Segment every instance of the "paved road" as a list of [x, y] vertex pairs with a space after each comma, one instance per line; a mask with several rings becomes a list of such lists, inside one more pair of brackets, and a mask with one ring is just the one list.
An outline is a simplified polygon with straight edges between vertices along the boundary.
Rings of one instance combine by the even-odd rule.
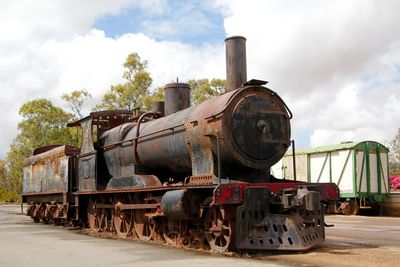
[[[329, 223], [334, 224], [335, 227], [327, 228], [326, 234], [330, 240], [340, 239], [350, 241], [355, 241], [361, 244], [367, 244], [371, 246], [379, 246], [388, 247], [393, 246], [400, 249], [400, 218], [396, 217], [376, 217], [354, 216], [327, 216], [326, 221]], [[399, 260], [399, 266], [400, 264], [400, 258]]]
[[75, 266], [131, 266], [184, 267], [188, 266], [192, 267], [203, 266], [201, 267], [216, 266], [220, 267], [229, 266], [270, 266], [274, 267], [282, 266], [266, 260], [229, 257], [214, 255], [208, 253], [176, 249], [169, 247], [133, 241], [95, 238], [84, 234], [80, 234], [76, 231], [50, 225], [35, 224], [26, 216], [17, 215], [20, 207], [0, 205], [0, 266], [31, 266], [50, 267]]
[[169, 247], [133, 241], [95, 238], [66, 228], [32, 223], [29, 218], [18, 214], [19, 206], [0, 205], [0, 266], [38, 266], [42, 267], [51, 266], [155, 266], [159, 267], [210, 266], [312, 266], [378, 266], [400, 266], [400, 218], [351, 216], [327, 216], [326, 223], [335, 224], [335, 228], [326, 228], [327, 239], [325, 243], [305, 253], [284, 253], [268, 252], [261, 254], [246, 254], [239, 258], [214, 255], [210, 253], [176, 249]]

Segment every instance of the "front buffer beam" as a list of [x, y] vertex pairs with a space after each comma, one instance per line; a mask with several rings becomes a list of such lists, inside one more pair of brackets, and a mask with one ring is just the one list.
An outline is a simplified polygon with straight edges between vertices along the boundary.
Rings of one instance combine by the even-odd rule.
[[[246, 187], [244, 191], [243, 200], [243, 205], [238, 206], [236, 216], [236, 248], [239, 250], [283, 250], [302, 251], [307, 250], [325, 241], [324, 218], [323, 206], [319, 203], [319, 195], [312, 191], [301, 190], [301, 193], [295, 193], [290, 195], [292, 205], [288, 205], [287, 196], [283, 195], [279, 196], [280, 201], [275, 198], [271, 198], [271, 194], [267, 187], [255, 187]], [[316, 204], [318, 202], [318, 209]]]

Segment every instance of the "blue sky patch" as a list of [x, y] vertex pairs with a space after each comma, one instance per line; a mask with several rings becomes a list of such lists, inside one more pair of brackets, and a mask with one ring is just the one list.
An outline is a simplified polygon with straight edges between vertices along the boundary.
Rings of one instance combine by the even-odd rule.
[[126, 33], [143, 33], [152, 38], [159, 40], [179, 41], [196, 45], [200, 45], [206, 42], [212, 43], [221, 42], [225, 37], [224, 20], [218, 9], [214, 9], [205, 1], [170, 1], [161, 12], [155, 12], [138, 8], [129, 8], [115, 15], [107, 15], [102, 17], [95, 21], [93, 27], [104, 31], [108, 37], [114, 38], [122, 35]]

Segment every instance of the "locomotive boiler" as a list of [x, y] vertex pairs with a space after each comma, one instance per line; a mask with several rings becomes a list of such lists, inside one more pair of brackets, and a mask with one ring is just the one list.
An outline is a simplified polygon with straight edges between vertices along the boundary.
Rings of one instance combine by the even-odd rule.
[[[100, 143], [105, 149], [104, 156], [108, 166], [114, 166], [110, 173], [113, 178], [125, 177], [129, 173], [138, 173], [134, 166], [145, 166], [146, 172], [155, 174], [161, 178], [173, 177], [180, 179], [190, 176], [208, 175], [240, 181], [257, 182], [266, 182], [270, 179], [268, 169], [284, 155], [290, 142], [290, 132], [289, 115], [284, 103], [275, 92], [260, 86], [266, 82], [258, 81], [251, 81], [246, 83], [238, 90], [234, 90], [209, 100], [197, 106], [188, 108], [170, 115], [142, 123], [143, 118], [156, 116], [155, 111], [143, 114], [138, 123], [124, 124], [104, 133], [100, 138]], [[123, 173], [119, 166], [126, 166]], [[187, 85], [175, 84], [179, 88]]]
[[[241, 37], [226, 38], [227, 78], [227, 91], [196, 106], [190, 106], [190, 87], [183, 83], [172, 83], [167, 85], [165, 91], [165, 108], [159, 104], [153, 111], [144, 113], [120, 110], [92, 112], [89, 116], [68, 125], [81, 128], [82, 136], [80, 149], [65, 146], [40, 148], [25, 164], [23, 202], [30, 204], [26, 213], [36, 221], [51, 222], [72, 222], [87, 226], [93, 231], [99, 232], [104, 231], [113, 232], [122, 237], [138, 238], [142, 240], [162, 240], [172, 245], [205, 248], [221, 253], [232, 250], [306, 250], [322, 242], [325, 238], [323, 205], [321, 201], [338, 198], [338, 188], [333, 184], [310, 184], [290, 181], [280, 182], [270, 174], [270, 167], [282, 158], [290, 144], [290, 126], [291, 112], [277, 93], [265, 87], [267, 82], [256, 80], [247, 81], [246, 66], [245, 39]], [[60, 176], [64, 177], [60, 187], [53, 186]], [[58, 164], [61, 157], [63, 165]]]

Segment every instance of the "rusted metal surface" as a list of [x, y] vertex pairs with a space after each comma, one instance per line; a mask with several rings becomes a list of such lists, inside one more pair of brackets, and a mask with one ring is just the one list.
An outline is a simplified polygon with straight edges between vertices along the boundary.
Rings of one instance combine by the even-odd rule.
[[59, 146], [43, 153], [35, 155], [27, 159], [24, 163], [24, 167], [23, 172], [24, 172], [23, 185], [23, 193], [59, 192], [68, 191], [69, 173], [69, 161], [71, 156], [77, 153], [78, 149], [71, 146]]
[[118, 203], [116, 204], [95, 204], [94, 203], [93, 208], [104, 209], [111, 209], [126, 210], [145, 209], [152, 209], [156, 208], [160, 206], [159, 204], [126, 204]]
[[121, 204], [119, 207], [120, 210], [127, 210], [144, 209], [154, 209], [160, 207], [160, 204], [156, 203], [157, 204]]
[[146, 118], [155, 119], [159, 117], [159, 116], [160, 115], [155, 112], [151, 111], [143, 114], [139, 117], [137, 122], [135, 136], [133, 141], [134, 143], [134, 154], [136, 165], [140, 165], [142, 163], [138, 155], [138, 151], [137, 150], [139, 139], [140, 127]]
[[184, 189], [202, 189], [211, 190], [211, 192], [214, 187], [215, 189], [215, 184], [211, 185], [183, 185], [179, 184], [177, 185], [174, 184], [170, 185], [165, 185], [158, 187], [135, 188], [123, 189], [102, 190], [98, 191], [99, 190], [93, 191], [85, 191], [75, 192], [74, 195], [82, 196], [87, 195], [105, 195], [103, 196], [111, 195], [119, 193], [127, 193], [148, 192], [165, 192], [169, 190]]
[[214, 179], [212, 179], [216, 176], [210, 175], [199, 175], [195, 176], [190, 176], [186, 179], [185, 180], [185, 184], [194, 185], [210, 185], [214, 184]]
[[78, 170], [79, 190], [84, 191], [92, 191], [98, 189], [104, 189], [109, 179], [107, 172], [120, 169], [114, 167], [113, 163], [109, 165], [110, 170], [103, 163], [103, 157], [97, 158], [97, 153], [98, 147], [94, 147], [94, 141], [98, 141], [101, 135], [105, 132], [123, 123], [124, 127], [120, 128], [121, 132], [115, 137], [126, 134], [128, 130], [132, 128], [132, 122], [136, 120], [137, 118], [133, 111], [125, 110], [117, 110], [113, 111], [103, 111], [93, 112], [88, 116], [78, 121], [68, 124], [71, 127], [80, 126], [82, 130], [82, 135], [81, 150], [78, 161]]
[[113, 225], [118, 236], [123, 237], [131, 236], [133, 233], [132, 229], [133, 225], [133, 210], [125, 209], [121, 209], [126, 205], [131, 205], [129, 204], [123, 204], [126, 203], [131, 203], [132, 199], [129, 194], [128, 196], [124, 197], [114, 197], [115, 208], [112, 212]]
[[[80, 150], [75, 147], [66, 145], [50, 145], [52, 146], [47, 146], [39, 148], [34, 150], [34, 155], [28, 158], [24, 161], [24, 167], [34, 164], [43, 163], [43, 161], [62, 156], [69, 156], [76, 155], [79, 151]], [[40, 151], [44, 151], [43, 152], [39, 154]]]
[[232, 249], [235, 245], [235, 235], [234, 220], [231, 218], [229, 210], [222, 209], [218, 207], [213, 207], [209, 209], [208, 208], [205, 220], [205, 237], [210, 248], [213, 252], [223, 253]]
[[130, 175], [132, 176], [122, 177], [118, 177], [112, 178], [109, 182], [107, 186], [107, 189], [120, 189], [135, 188], [156, 187], [161, 187], [162, 185], [158, 178], [156, 176], [152, 175]]
[[[203, 103], [196, 107], [189, 108], [168, 116], [142, 124], [137, 137], [137, 126], [133, 126], [124, 138], [119, 132], [123, 126], [119, 126], [101, 137], [101, 144], [106, 149], [105, 158], [111, 174], [115, 169], [121, 172], [126, 168], [135, 173], [134, 165], [142, 165], [146, 167], [147, 171], [160, 177], [161, 181], [169, 177], [182, 178], [193, 175], [218, 175], [219, 169], [222, 177], [237, 180], [252, 179], [252, 182], [268, 182], [268, 174], [264, 171], [277, 162], [284, 153], [289, 145], [290, 139], [289, 115], [282, 100], [272, 91], [262, 86], [249, 86], [239, 90], [230, 92], [214, 98]], [[131, 147], [137, 143], [137, 154]], [[217, 135], [221, 143], [217, 147]], [[113, 174], [115, 178], [123, 174]], [[218, 147], [220, 157], [216, 156]]]
[[245, 189], [250, 186], [255, 186], [268, 188], [269, 193], [281, 193], [290, 189], [304, 188], [308, 188], [309, 191], [313, 191], [318, 192], [320, 201], [336, 201], [340, 199], [339, 189], [336, 184], [332, 183], [327, 183], [313, 184], [298, 182], [289, 182], [285, 183], [255, 183], [257, 184], [243, 183], [221, 184], [215, 188], [213, 196], [213, 205], [232, 204], [239, 204], [244, 202], [243, 198]]
[[303, 209], [301, 217], [299, 212], [288, 213], [274, 212], [273, 205], [271, 207], [271, 201], [268, 197], [268, 189], [260, 187], [247, 187], [244, 194], [244, 204], [237, 209], [236, 224], [236, 245], [238, 249], [255, 250], [262, 250], [266, 249], [271, 250], [306, 250], [324, 241], [325, 237], [324, 226], [324, 216], [321, 208], [313, 212]]
[[134, 122], [137, 118], [139, 114], [136, 110], [106, 110], [102, 111], [98, 111], [90, 113], [90, 115], [74, 122], [66, 124], [69, 127], [79, 127], [84, 122], [88, 120], [92, 120], [92, 125], [97, 127], [97, 138], [106, 131], [124, 123]]
[[187, 222], [188, 221], [181, 220], [177, 220], [166, 218], [165, 217], [162, 221], [162, 225], [161, 227], [163, 235], [163, 237], [167, 244], [178, 247], [183, 247], [187, 242], [186, 235], [188, 227]]
[[[40, 154], [41, 154], [50, 150], [54, 150], [53, 149], [64, 145], [47, 145], [49, 146], [38, 147], [40, 148], [35, 148], [33, 152], [33, 156]], [[65, 153], [68, 154], [67, 150], [66, 149]]]
[[[137, 138], [137, 126], [135, 126], [124, 136], [119, 134], [119, 130], [122, 126], [116, 128], [101, 137], [101, 143], [106, 150], [104, 154], [107, 164], [113, 177], [118, 177], [127, 175], [123, 173], [138, 173], [135, 169], [135, 165], [144, 165], [148, 169], [148, 173], [154, 174], [165, 180], [165, 176], [174, 177], [191, 173], [190, 162], [190, 157], [185, 144], [184, 128], [184, 124], [192, 109], [192, 108], [175, 113], [175, 114], [144, 123], [140, 127], [139, 138]], [[134, 149], [136, 140], [137, 140], [137, 154]]]
[[67, 218], [67, 207], [65, 204], [40, 202], [41, 203], [37, 203], [29, 204], [28, 206], [26, 215], [29, 216], [36, 222], [42, 221], [44, 223], [52, 223], [56, 224], [62, 222], [62, 220], [66, 220]]
[[21, 194], [22, 200], [23, 203], [44, 202], [51, 202], [66, 203], [70, 200], [67, 197], [68, 192], [41, 192], [39, 193], [23, 193]]
[[[191, 152], [193, 175], [213, 174], [218, 175], [215, 162], [218, 148], [219, 146], [221, 178], [225, 178], [253, 182], [268, 182], [269, 178], [264, 170], [279, 160], [286, 150], [288, 146], [290, 135], [290, 129], [288, 115], [281, 100], [277, 98], [275, 93], [264, 87], [254, 86], [249, 86], [239, 90], [231, 91], [204, 103], [196, 108], [192, 113], [187, 124], [187, 142]], [[258, 122], [265, 122], [265, 130], [260, 130], [257, 126]], [[257, 101], [255, 106], [246, 99]], [[220, 140], [220, 145], [217, 144], [217, 136]]]
[[165, 96], [165, 115], [167, 116], [182, 110], [190, 107], [190, 92], [191, 90], [189, 84], [183, 83], [170, 83], [165, 86], [164, 92]]
[[125, 153], [127, 147], [132, 149], [133, 141], [125, 143], [117, 143], [121, 140], [125, 140], [127, 134], [131, 131], [133, 127], [137, 125], [136, 123], [128, 123], [114, 128], [104, 133], [101, 138], [100, 142], [103, 143], [106, 138], [107, 143], [116, 144], [108, 147], [103, 148], [105, 160], [108, 170], [111, 177], [120, 177], [129, 176], [130, 173], [135, 173], [133, 162], [134, 153], [130, 152], [129, 154]]
[[78, 168], [79, 190], [83, 191], [88, 190], [97, 190], [96, 183], [96, 151], [94, 148], [92, 138], [92, 120], [93, 119], [89, 118], [81, 121], [82, 135], [83, 135], [80, 155], [78, 157]]
[[170, 219], [175, 220], [185, 220], [197, 218], [199, 216], [199, 212], [200, 204], [202, 200], [201, 196], [194, 190], [191, 191], [183, 189], [185, 190], [175, 190], [166, 192], [163, 196], [161, 200], [161, 209], [166, 216]]
[[241, 36], [233, 36], [225, 39], [226, 53], [226, 92], [228, 92], [239, 88], [243, 84], [247, 81], [247, 75], [246, 52], [246, 39]]

